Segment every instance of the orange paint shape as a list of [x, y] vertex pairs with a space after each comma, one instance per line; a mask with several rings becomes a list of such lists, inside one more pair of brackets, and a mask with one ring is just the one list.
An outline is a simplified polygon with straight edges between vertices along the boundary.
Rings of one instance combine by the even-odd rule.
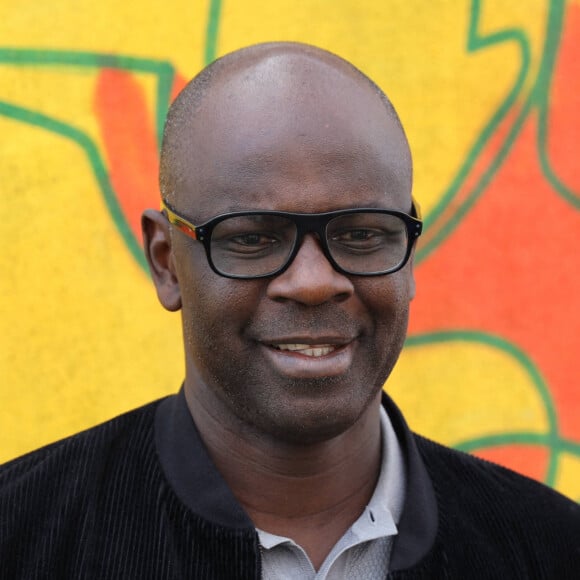
[[533, 115], [528, 119], [503, 165], [477, 203], [452, 234], [417, 270], [417, 296], [414, 302], [410, 329], [413, 334], [450, 329], [476, 330], [500, 336], [523, 350], [537, 368], [548, 387], [554, 400], [562, 435], [573, 440], [580, 440], [580, 398], [574, 378], [578, 373], [580, 311], [574, 301], [580, 293], [580, 281], [576, 248], [580, 222], [580, 212], [575, 210], [554, 191], [540, 170], [537, 152], [537, 118]]
[[178, 95], [188, 82], [182, 75], [177, 72], [176, 71], [175, 75], [171, 93], [171, 102], [173, 102]]
[[157, 180], [159, 161], [154, 125], [154, 115], [148, 108], [143, 90], [131, 72], [114, 69], [103, 69], [97, 82], [94, 100], [94, 108], [101, 130], [107, 155], [110, 180], [123, 212], [131, 230], [137, 239], [141, 239], [140, 215], [145, 207], [159, 207], [159, 197]]
[[487, 460], [509, 468], [539, 481], [543, 482], [546, 474], [549, 456], [548, 450], [544, 448], [530, 445], [514, 444], [484, 449], [473, 454]]

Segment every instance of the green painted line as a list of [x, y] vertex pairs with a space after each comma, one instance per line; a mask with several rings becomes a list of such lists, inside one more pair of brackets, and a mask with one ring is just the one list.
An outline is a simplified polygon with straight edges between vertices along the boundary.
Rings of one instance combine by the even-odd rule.
[[[580, 196], [565, 185], [558, 177], [552, 168], [546, 149], [548, 125], [549, 91], [560, 40], [565, 10], [565, 0], [553, 0], [549, 5], [550, 9], [547, 21], [546, 39], [539, 72], [534, 85], [499, 152], [479, 182], [448, 222], [443, 225], [425, 246], [419, 247], [416, 253], [417, 263], [428, 257], [452, 232], [483, 192], [507, 156], [525, 121], [533, 108], [538, 108], [538, 151], [540, 166], [546, 178], [555, 191], [575, 208], [580, 210]], [[474, 50], [498, 40], [505, 31], [477, 40], [477, 32], [480, 4], [480, 0], [474, 0], [472, 4], [472, 18], [470, 22], [469, 39], [474, 39], [470, 50]], [[446, 208], [455, 196], [466, 174], [460, 171], [439, 203], [426, 220], [427, 225], [432, 224]], [[523, 63], [520, 76], [514, 87], [513, 96], [511, 93], [503, 104], [506, 105], [512, 96], [514, 104], [529, 68], [530, 56], [528, 43], [524, 36], [521, 36]], [[494, 117], [500, 117], [501, 106]], [[494, 118], [486, 129], [492, 128]], [[468, 157], [468, 164], [475, 148]], [[485, 138], [485, 131], [479, 139]]]
[[537, 80], [533, 90], [533, 97], [538, 109], [538, 151], [541, 169], [549, 183], [558, 194], [576, 209], [580, 209], [580, 195], [569, 188], [561, 181], [552, 167], [547, 150], [547, 139], [549, 118], [550, 92], [555, 65], [559, 49], [565, 13], [565, 4], [563, 0], [551, 0], [547, 26], [545, 48]]
[[511, 149], [526, 119], [531, 108], [531, 102], [527, 101], [520, 113], [514, 122], [503, 144], [495, 157], [481, 177], [478, 183], [474, 187], [471, 192], [457, 209], [451, 219], [441, 227], [431, 239], [429, 243], [419, 247], [416, 253], [416, 264], [425, 259], [451, 234], [482, 194], [489, 184], [505, 160]]
[[[157, 84], [154, 123], [158, 149], [161, 145], [166, 114], [168, 110], [175, 73], [173, 66], [169, 62], [121, 55], [103, 54], [91, 52], [4, 48], [0, 48], [0, 64], [23, 66], [55, 66], [99, 68], [114, 68], [137, 73], [154, 74], [157, 78]], [[112, 219], [132, 255], [147, 275], [148, 269], [141, 247], [132, 232], [121, 209], [109, 178], [108, 171], [99, 152], [97, 147], [90, 137], [78, 129], [37, 112], [3, 102], [0, 114], [48, 130], [70, 139], [81, 147], [87, 156]]]
[[116, 68], [138, 72], [159, 74], [168, 69], [172, 69], [171, 65], [165, 61], [136, 57], [125, 55], [77, 51], [66, 51], [46, 49], [35, 49], [0, 47], [0, 64], [15, 64], [23, 66], [74, 66], [85, 67]]
[[86, 154], [100, 189], [103, 194], [106, 205], [115, 224], [130, 252], [142, 269], [147, 273], [147, 265], [142, 251], [139, 244], [133, 235], [115, 196], [105, 165], [96, 146], [90, 137], [77, 128], [41, 113], [12, 104], [0, 101], [0, 115], [58, 134], [76, 143]]
[[[481, 6], [480, 0], [472, 0], [466, 51], [472, 53], [490, 46], [507, 42], [513, 42], [520, 47], [521, 66], [517, 77], [513, 85], [478, 137], [467, 155], [465, 160], [446, 191], [425, 219], [425, 226], [429, 228], [434, 227], [436, 222], [455, 198], [486, 145], [517, 100], [521, 92], [530, 69], [531, 51], [528, 40], [524, 32], [518, 29], [508, 29], [485, 35], [479, 33]], [[468, 196], [456, 210], [453, 215], [437, 232], [428, 243], [418, 248], [415, 257], [417, 264], [429, 256], [452, 232], [478, 199], [493, 177], [509, 152], [523, 124], [526, 115], [522, 112], [514, 123], [503, 144], [493, 161]]]
[[205, 66], [207, 65], [216, 59], [217, 49], [217, 43], [219, 27], [219, 23], [221, 14], [221, 0], [210, 0], [210, 4], [206, 32], [206, 37], [204, 59]]
[[518, 30], [506, 30], [485, 36], [480, 36], [478, 32], [481, 7], [480, 0], [473, 0], [466, 47], [468, 53], [473, 53], [497, 44], [501, 44], [505, 42], [514, 41], [520, 46], [522, 58], [522, 65], [516, 81], [499, 107], [492, 116], [468, 154], [466, 162], [462, 166], [442, 198], [425, 220], [427, 226], [431, 225], [438, 218], [455, 196], [461, 185], [464, 181], [484, 146], [489, 140], [515, 101], [522, 87], [528, 72], [531, 58], [529, 44], [524, 34]]
[[[531, 432], [507, 432], [505, 433], [488, 435], [459, 442], [453, 445], [456, 449], [468, 453], [474, 453], [485, 449], [510, 445], [516, 445], [539, 446], [545, 448], [549, 451], [549, 463], [552, 463], [552, 457], [559, 457], [563, 453], [567, 453], [580, 459], [580, 443], [574, 442], [568, 439], [560, 438], [555, 439], [549, 434], [542, 434]], [[548, 472], [544, 479], [544, 484], [554, 487], [556, 480], [556, 471], [552, 472], [548, 465]], [[580, 497], [578, 501], [580, 504]]]
[[559, 438], [553, 439], [550, 435], [541, 433], [529, 432], [504, 432], [506, 433], [492, 434], [459, 442], [453, 446], [462, 451], [470, 453], [487, 448], [504, 446], [509, 445], [520, 445], [541, 446], [552, 450], [557, 449], [560, 453], [565, 452], [580, 458], [580, 444], [563, 438]]
[[526, 372], [539, 395], [546, 414], [548, 425], [548, 432], [546, 436], [551, 443], [550, 447], [551, 451], [545, 481], [549, 485], [553, 486], [556, 479], [559, 461], [560, 449], [555, 444], [560, 441], [557, 413], [549, 390], [538, 369], [525, 352], [512, 343], [501, 337], [479, 331], [456, 330], [452, 331], [442, 331], [409, 336], [405, 343], [405, 347], [412, 347], [457, 341], [483, 344], [501, 350], [517, 361]]
[[170, 104], [172, 89], [175, 77], [175, 69], [171, 66], [162, 71], [159, 72], [158, 76], [156, 102], [156, 110], [155, 119], [156, 133], [158, 148], [159, 152], [162, 144], [165, 121]]
[[173, 65], [165, 61], [122, 55], [77, 51], [69, 51], [30, 49], [22, 49], [3, 47], [0, 51], [0, 64], [8, 64], [20, 66], [61, 66], [99, 68], [114, 68], [136, 73], [152, 74], [157, 77], [157, 87], [155, 109], [155, 126], [158, 148], [160, 148], [163, 134], [163, 128], [168, 107], [175, 73]]
[[545, 177], [556, 192], [575, 209], [580, 210], [580, 194], [576, 193], [566, 186], [555, 173], [551, 165], [546, 149], [546, 140], [547, 128], [546, 113], [541, 109], [539, 114], [538, 125], [539, 136], [538, 137], [538, 151], [541, 169]]

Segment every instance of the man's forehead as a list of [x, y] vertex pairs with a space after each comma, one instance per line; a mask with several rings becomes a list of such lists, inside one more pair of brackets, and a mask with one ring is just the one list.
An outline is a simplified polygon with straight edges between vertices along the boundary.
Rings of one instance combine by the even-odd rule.
[[[173, 134], [165, 140], [172, 142], [170, 166], [174, 189], [179, 189], [179, 181], [190, 192], [197, 187], [204, 191], [204, 182], [210, 172], [212, 180], [221, 179], [228, 186], [228, 170], [241, 169], [232, 179], [253, 178], [261, 171], [276, 170], [290, 158], [302, 155], [305, 161], [317, 160], [321, 164], [337, 167], [336, 160], [341, 161], [344, 169], [351, 166], [356, 173], [357, 156], [371, 143], [381, 142], [379, 153], [397, 162], [406, 180], [410, 181], [410, 159], [405, 136], [376, 87], [351, 65], [333, 55], [309, 46], [283, 44], [253, 47], [228, 56], [211, 77], [203, 82], [204, 93], [194, 110], [182, 106], [183, 111], [171, 119], [169, 129]], [[196, 98], [195, 91], [190, 87], [181, 95], [179, 99]]]
[[[294, 105], [306, 103], [322, 111], [341, 106], [339, 95], [347, 91], [352, 99], [354, 92], [362, 107], [364, 101], [374, 101], [381, 113], [396, 118], [396, 113], [380, 89], [367, 77], [348, 62], [333, 54], [313, 46], [296, 43], [266, 43], [238, 50], [223, 57], [211, 64], [187, 85], [178, 97], [169, 112], [165, 136], [173, 140], [188, 135], [193, 124], [205, 109], [209, 109], [211, 115], [203, 119], [204, 124], [215, 122], [229, 108], [235, 106], [249, 112], [258, 107], [266, 110], [269, 99], [276, 99], [278, 115], [290, 115]], [[214, 105], [224, 107], [217, 116]]]

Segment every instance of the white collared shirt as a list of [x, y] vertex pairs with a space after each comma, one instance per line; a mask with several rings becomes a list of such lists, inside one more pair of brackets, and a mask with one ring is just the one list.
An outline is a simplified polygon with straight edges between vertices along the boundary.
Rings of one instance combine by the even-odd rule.
[[355, 580], [384, 579], [387, 574], [392, 543], [403, 508], [405, 488], [405, 469], [402, 451], [394, 430], [385, 410], [381, 407], [380, 412], [382, 443], [382, 458], [378, 481], [369, 503], [363, 512], [335, 545], [317, 572], [303, 549], [290, 538], [279, 536], [257, 529], [261, 548], [262, 560], [262, 580]]

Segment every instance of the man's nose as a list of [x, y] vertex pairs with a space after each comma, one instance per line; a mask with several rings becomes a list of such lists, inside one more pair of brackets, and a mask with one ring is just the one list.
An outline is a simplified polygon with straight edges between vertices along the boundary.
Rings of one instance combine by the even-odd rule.
[[315, 236], [309, 233], [304, 238], [297, 254], [288, 269], [271, 280], [267, 289], [267, 294], [269, 298], [280, 301], [290, 300], [307, 305], [315, 305], [322, 304], [328, 301], [342, 301], [353, 295], [354, 288], [349, 278], [335, 270], [325, 256]]

